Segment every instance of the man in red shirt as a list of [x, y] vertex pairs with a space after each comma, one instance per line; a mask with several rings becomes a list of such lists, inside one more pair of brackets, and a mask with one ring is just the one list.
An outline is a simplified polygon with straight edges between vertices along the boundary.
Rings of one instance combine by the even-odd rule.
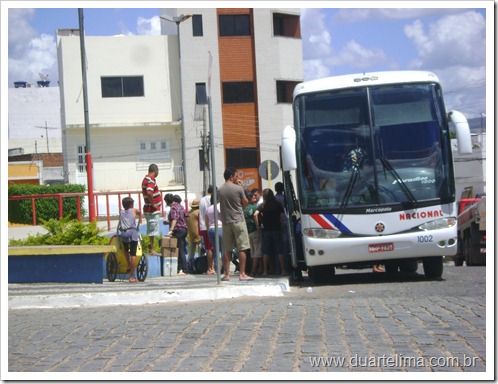
[[162, 202], [161, 194], [155, 180], [159, 173], [158, 166], [155, 164], [151, 164], [148, 169], [148, 173], [144, 178], [142, 182], [142, 192], [144, 200], [144, 207], [143, 209], [147, 224], [147, 234], [149, 237], [149, 253], [152, 255], [161, 255], [154, 250], [154, 239], [156, 236], [161, 237], [160, 226], [160, 209]]

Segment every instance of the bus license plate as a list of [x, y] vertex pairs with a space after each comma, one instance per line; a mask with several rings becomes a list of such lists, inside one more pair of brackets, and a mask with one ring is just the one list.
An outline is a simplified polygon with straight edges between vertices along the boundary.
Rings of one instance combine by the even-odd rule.
[[368, 249], [369, 253], [384, 252], [394, 251], [394, 243], [390, 242], [392, 243], [373, 244], [369, 244]]

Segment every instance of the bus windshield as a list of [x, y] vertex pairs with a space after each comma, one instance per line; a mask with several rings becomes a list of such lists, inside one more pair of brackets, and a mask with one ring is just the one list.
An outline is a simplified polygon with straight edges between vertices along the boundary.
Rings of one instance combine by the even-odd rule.
[[328, 91], [296, 96], [294, 110], [297, 134], [298, 168], [298, 181], [302, 211], [324, 209], [331, 210], [362, 209], [371, 206], [391, 206], [394, 210], [398, 204], [399, 209], [424, 206], [443, 202], [454, 197], [454, 189], [448, 181], [452, 176], [450, 142], [441, 90], [438, 84], [424, 83], [420, 84], [400, 84]]

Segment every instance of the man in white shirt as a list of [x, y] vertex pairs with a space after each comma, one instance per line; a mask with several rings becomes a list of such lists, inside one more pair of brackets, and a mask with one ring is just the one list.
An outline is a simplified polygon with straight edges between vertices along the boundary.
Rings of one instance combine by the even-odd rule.
[[207, 209], [211, 204], [211, 196], [213, 191], [213, 187], [211, 184], [208, 188], [207, 195], [203, 197], [200, 201], [199, 206], [199, 234], [201, 235], [204, 247], [207, 253], [208, 261], [208, 269], [207, 274], [211, 275], [215, 273], [213, 266], [213, 258], [212, 254], [213, 248], [208, 236], [208, 231], [207, 224], [205, 221], [205, 213]]

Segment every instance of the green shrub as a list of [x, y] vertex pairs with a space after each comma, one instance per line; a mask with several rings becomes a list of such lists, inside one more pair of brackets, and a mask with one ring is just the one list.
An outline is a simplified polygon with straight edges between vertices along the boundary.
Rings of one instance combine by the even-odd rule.
[[[19, 184], [9, 185], [8, 196], [27, 196], [39, 194], [74, 193], [85, 193], [85, 186], [73, 184], [69, 185], [41, 185]], [[33, 224], [31, 199], [24, 199], [20, 200], [8, 200], [8, 219], [10, 223]], [[58, 198], [39, 198], [35, 199], [35, 205], [37, 224], [51, 219], [59, 217], [59, 207]], [[77, 197], [63, 197], [62, 201], [63, 217], [77, 218]], [[80, 204], [81, 216], [84, 216], [83, 204], [85, 196], [80, 198]]]
[[42, 220], [42, 227], [46, 229], [49, 233], [45, 234], [31, 235], [26, 239], [20, 240], [9, 240], [9, 246], [22, 246], [45, 245], [105, 245], [109, 244], [109, 237], [103, 235], [103, 230], [97, 227], [96, 222], [87, 223], [83, 223], [67, 217], [60, 220], [52, 219], [46, 221]]

